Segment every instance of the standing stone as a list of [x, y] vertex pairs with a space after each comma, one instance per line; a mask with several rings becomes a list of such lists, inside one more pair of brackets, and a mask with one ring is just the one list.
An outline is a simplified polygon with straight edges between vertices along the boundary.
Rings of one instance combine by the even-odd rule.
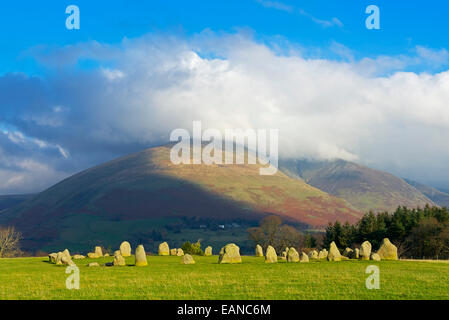
[[126, 264], [125, 258], [121, 255], [120, 251], [116, 251], [114, 255], [113, 267], [114, 266], [125, 266]]
[[308, 262], [309, 262], [309, 256], [303, 252], [302, 252], [300, 260], [301, 263]]
[[195, 262], [193, 258], [190, 254], [186, 254], [182, 257], [181, 262], [183, 264], [195, 264]]
[[275, 250], [270, 244], [267, 248], [265, 258], [265, 262], [268, 263], [277, 263], [278, 261], [277, 255]]
[[328, 251], [325, 249], [323, 249], [319, 252], [318, 259], [326, 259], [328, 255]]
[[359, 259], [360, 255], [359, 251], [360, 252], [359, 248], [355, 248], [353, 252], [352, 258], [355, 259]]
[[167, 242], [164, 242], [159, 245], [158, 255], [162, 256], [166, 256], [170, 255], [170, 253], [169, 246]]
[[366, 241], [362, 243], [359, 253], [360, 258], [363, 260], [370, 260], [371, 253], [372, 247], [372, 246], [369, 241]]
[[57, 253], [53, 253], [49, 254], [49, 262], [54, 263], [56, 263]]
[[56, 265], [60, 265], [64, 264], [62, 263], [62, 259], [63, 253], [62, 252], [58, 252], [55, 259], [55, 263]]
[[398, 260], [398, 255], [396, 246], [392, 244], [388, 238], [383, 239], [383, 240], [379, 250], [378, 249], [377, 253], [382, 260]]
[[379, 254], [375, 253], [372, 253], [371, 256], [371, 260], [376, 261], [381, 261], [381, 256], [380, 258]]
[[232, 243], [233, 244], [228, 244], [219, 251], [223, 254], [220, 254], [218, 262], [219, 264], [226, 263], [240, 263], [242, 262], [238, 246]]
[[212, 248], [213, 247], [209, 246], [207, 248], [206, 246], [205, 252], [205, 256], [212, 256]]
[[55, 262], [58, 265], [63, 265], [74, 266], [76, 265], [72, 260], [69, 252], [66, 248], [63, 252], [58, 252], [56, 257]]
[[312, 250], [311, 252], [310, 250], [308, 257], [311, 259], [319, 259], [319, 254], [317, 250]]
[[180, 256], [184, 256], [184, 254], [183, 249], [179, 248], [177, 250], [177, 254], [175, 255]]
[[100, 265], [96, 262], [92, 262], [88, 264], [88, 267], [100, 267]]
[[175, 247], [174, 249], [170, 249], [170, 255], [175, 256], [177, 255], [177, 250]]
[[143, 245], [139, 245], [136, 249], [135, 254], [135, 265], [138, 266], [147, 266], [148, 264], [146, 254]]
[[263, 257], [263, 249], [258, 243], [255, 250], [255, 256], [258, 257]]
[[342, 255], [346, 257], [351, 258], [353, 256], [353, 252], [354, 250], [350, 248], [347, 247], [344, 251]]
[[292, 247], [292, 248], [289, 249], [287, 255], [287, 262], [299, 262], [299, 254], [296, 249]]
[[120, 248], [120, 252], [122, 257], [127, 257], [131, 256], [131, 246], [129, 242], [125, 241], [121, 243]]
[[287, 251], [283, 251], [281, 254], [281, 255], [280, 259], [283, 260], [287, 260], [288, 251], [287, 253]]
[[329, 252], [327, 257], [328, 261], [341, 261], [341, 255], [338, 248], [335, 243], [336, 242], [332, 242], [330, 245], [330, 247]]
[[103, 255], [102, 250], [100, 246], [96, 246], [95, 249], [95, 253], [96, 257], [102, 257]]

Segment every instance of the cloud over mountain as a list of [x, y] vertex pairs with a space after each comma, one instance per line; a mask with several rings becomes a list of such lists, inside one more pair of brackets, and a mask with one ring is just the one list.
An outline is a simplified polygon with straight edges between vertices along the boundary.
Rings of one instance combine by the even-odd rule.
[[334, 50], [345, 53], [349, 59], [334, 59], [308, 56], [307, 50], [298, 50], [293, 46], [281, 47], [274, 43], [262, 43], [242, 34], [217, 34], [207, 31], [202, 34], [187, 39], [169, 35], [149, 35], [134, 39], [126, 39], [115, 45], [90, 42], [59, 48], [38, 47], [27, 50], [46, 71], [41, 75], [7, 74], [0, 77], [0, 93], [2, 104], [0, 111], [0, 153], [4, 160], [0, 169], [0, 193], [37, 191], [69, 174], [114, 157], [167, 141], [171, 131], [177, 128], [191, 129], [192, 121], [201, 120], [205, 128], [276, 128], [280, 129], [280, 153], [285, 156], [325, 159], [340, 158], [355, 161], [420, 181], [442, 184], [449, 178], [445, 163], [449, 162], [449, 72], [431, 73], [418, 73], [407, 71], [410, 65], [444, 65], [447, 61], [447, 51], [418, 47], [415, 52], [403, 56], [354, 59], [344, 47], [334, 46]]

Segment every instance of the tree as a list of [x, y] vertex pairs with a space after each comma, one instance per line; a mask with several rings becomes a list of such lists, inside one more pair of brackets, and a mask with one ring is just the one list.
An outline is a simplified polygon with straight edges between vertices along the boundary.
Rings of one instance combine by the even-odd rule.
[[317, 246], [317, 239], [310, 234], [311, 233], [306, 233], [304, 237], [304, 244], [306, 248], [316, 248]]
[[273, 215], [272, 216], [268, 216], [262, 219], [260, 223], [260, 227], [265, 236], [266, 241], [267, 245], [265, 246], [271, 245], [275, 245], [275, 241], [277, 237], [280, 230], [280, 227], [282, 223], [281, 219], [277, 216]]
[[181, 247], [185, 254], [198, 255], [203, 256], [204, 254], [203, 250], [201, 248], [200, 240], [197, 241], [197, 242], [193, 244], [188, 241], [183, 244], [182, 247]]
[[18, 255], [20, 253], [20, 249], [19, 245], [22, 238], [21, 232], [16, 231], [14, 227], [10, 226], [5, 228], [4, 227], [0, 228], [0, 258]]
[[258, 227], [251, 228], [247, 230], [250, 241], [251, 239], [255, 244], [259, 244], [266, 249], [269, 245], [273, 246], [276, 250], [278, 252], [282, 251], [285, 247], [294, 247], [298, 248], [304, 244], [304, 236], [297, 229], [291, 226], [282, 224], [282, 220], [277, 216], [267, 216], [261, 220]]
[[449, 225], [445, 223], [440, 222], [435, 218], [432, 217], [423, 219], [417, 227], [413, 228], [408, 239], [411, 248], [410, 253], [412, 256], [420, 258], [423, 257], [442, 257], [444, 258], [449, 256]]

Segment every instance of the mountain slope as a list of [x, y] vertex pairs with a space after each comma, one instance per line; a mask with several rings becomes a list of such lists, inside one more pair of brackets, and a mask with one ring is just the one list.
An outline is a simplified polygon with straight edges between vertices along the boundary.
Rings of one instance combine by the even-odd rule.
[[25, 194], [23, 195], [4, 195], [0, 196], [0, 211], [13, 207], [31, 198], [34, 195]]
[[415, 207], [419, 206], [423, 206], [427, 204], [434, 205], [433, 201], [428, 198], [418, 190], [401, 179], [382, 171], [372, 169], [350, 162], [342, 160], [326, 161], [291, 160], [281, 163], [281, 168], [292, 177], [299, 177], [309, 184], [335, 196], [345, 199], [354, 207], [365, 212], [372, 210], [375, 212], [384, 211], [393, 211], [399, 206]]
[[16, 225], [27, 236], [27, 245], [40, 247], [60, 242], [76, 244], [89, 242], [122, 239], [137, 232], [142, 232], [174, 222], [183, 217], [224, 221], [238, 220], [257, 221], [266, 214], [275, 213], [290, 221], [315, 226], [320, 226], [336, 220], [355, 222], [362, 214], [353, 209], [343, 200], [338, 199], [299, 180], [290, 178], [280, 171], [272, 176], [259, 176], [260, 165], [173, 165], [169, 158], [170, 146], [163, 146], [150, 149], [115, 160], [79, 173], [61, 182], [30, 200], [0, 215], [0, 223]]
[[404, 179], [406, 182], [418, 190], [431, 200], [436, 204], [443, 207], [449, 207], [449, 194], [436, 189], [414, 181], [408, 179]]

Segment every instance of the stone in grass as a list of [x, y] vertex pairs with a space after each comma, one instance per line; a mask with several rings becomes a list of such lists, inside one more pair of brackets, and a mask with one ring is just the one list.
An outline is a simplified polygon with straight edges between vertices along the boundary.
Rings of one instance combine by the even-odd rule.
[[53, 253], [49, 254], [49, 262], [54, 263], [56, 263], [57, 253]]
[[360, 259], [365, 260], [370, 260], [372, 247], [371, 243], [368, 241], [364, 241], [361, 246], [359, 253]]
[[100, 265], [96, 262], [92, 262], [88, 264], [88, 267], [100, 267]]
[[287, 260], [288, 251], [283, 251], [281, 254], [281, 255], [280, 259], [283, 260]]
[[396, 246], [392, 244], [388, 238], [384, 238], [380, 247], [377, 253], [379, 255], [382, 260], [398, 260], [398, 255]]
[[318, 255], [318, 259], [326, 259], [328, 255], [328, 251], [326, 249], [322, 249], [319, 253]]
[[183, 249], [179, 248], [177, 250], [177, 254], [175, 255], [180, 256], [184, 256], [184, 252]]
[[381, 256], [380, 258], [379, 254], [375, 253], [372, 253], [371, 256], [371, 260], [376, 261], [381, 261]]
[[73, 256], [73, 258], [74, 260], [85, 259], [85, 257], [86, 256], [77, 254]]
[[359, 248], [355, 248], [353, 252], [352, 258], [355, 259], [359, 259], [360, 255], [359, 252], [360, 252]]
[[287, 253], [287, 262], [291, 262], [296, 263], [300, 261], [299, 256], [299, 254], [296, 249], [292, 247], [292, 248], [289, 249]]
[[97, 257], [101, 257], [103, 256], [102, 249], [100, 246], [96, 246], [95, 249], [95, 254]]
[[255, 256], [258, 257], [263, 257], [263, 248], [258, 244], [257, 243], [255, 250]]
[[102, 250], [100, 246], [96, 246], [95, 248], [95, 252], [91, 253], [88, 253], [88, 258], [96, 259], [97, 258], [103, 257], [103, 255]]
[[237, 263], [241, 263], [242, 261], [239, 250], [240, 250], [238, 246], [232, 243], [227, 245], [221, 249], [218, 262], [220, 264], [228, 263], [231, 264]]
[[206, 246], [205, 252], [205, 256], [212, 256], [212, 248], [213, 247], [209, 246], [207, 248]]
[[63, 265], [74, 266], [76, 265], [72, 260], [69, 252], [68, 249], [66, 249], [62, 252], [58, 252], [56, 256], [55, 263], [58, 265]]
[[318, 251], [316, 250], [312, 250], [311, 252], [310, 250], [308, 257], [311, 259], [318, 259], [319, 255]]
[[303, 252], [302, 252], [300, 260], [301, 263], [309, 262], [309, 256]]
[[265, 263], [277, 263], [278, 261], [277, 254], [274, 248], [270, 245], [267, 248], [265, 258]]
[[182, 256], [181, 261], [182, 264], [195, 264], [195, 262], [193, 258], [190, 254], [184, 254], [186, 255]]
[[120, 252], [122, 256], [123, 257], [127, 257], [131, 256], [131, 246], [129, 242], [127, 241], [125, 241], [121, 243], [120, 248]]
[[166, 256], [170, 255], [170, 252], [169, 247], [167, 242], [164, 242], [159, 245], [158, 255], [162, 256]]
[[147, 266], [148, 264], [146, 254], [143, 245], [139, 245], [136, 249], [135, 256], [135, 265], [138, 266]]
[[175, 247], [174, 249], [170, 249], [170, 255], [175, 256], [177, 255], [177, 250]]
[[119, 253], [115, 253], [117, 254], [114, 254], [114, 258], [113, 265], [116, 266], [125, 266], [126, 264], [125, 258]]
[[332, 242], [330, 245], [330, 247], [327, 259], [329, 260], [327, 261], [341, 261], [341, 255], [338, 248], [335, 243], [336, 242]]

